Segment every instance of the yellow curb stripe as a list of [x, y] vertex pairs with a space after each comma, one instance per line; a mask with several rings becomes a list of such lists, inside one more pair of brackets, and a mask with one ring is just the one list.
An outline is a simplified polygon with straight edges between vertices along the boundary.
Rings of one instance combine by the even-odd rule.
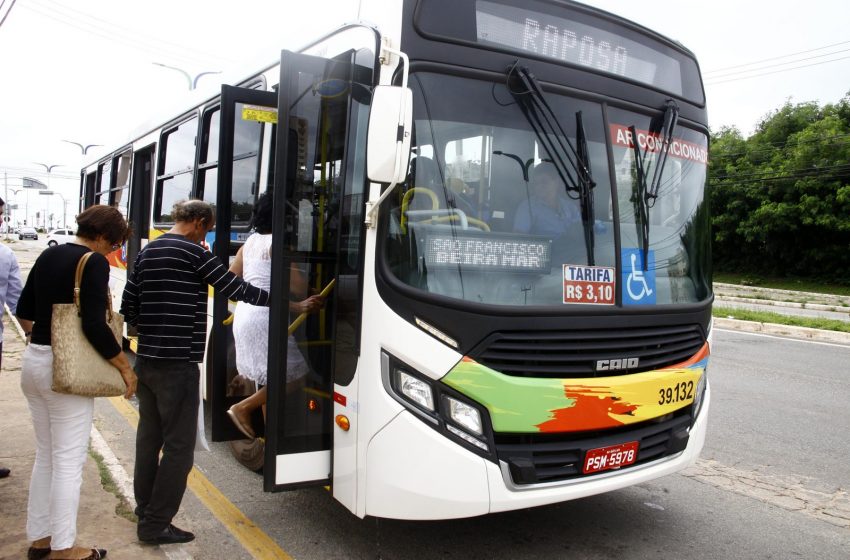
[[[197, 497], [207, 508], [230, 532], [253, 558], [260, 560], [292, 560], [292, 557], [282, 550], [274, 541], [249, 519], [212, 484], [197, 468], [193, 467], [188, 478], [188, 486]], [[128, 422], [132, 427], [137, 428], [139, 416], [137, 410], [126, 400], [121, 397], [112, 397], [108, 399], [114, 407]]]

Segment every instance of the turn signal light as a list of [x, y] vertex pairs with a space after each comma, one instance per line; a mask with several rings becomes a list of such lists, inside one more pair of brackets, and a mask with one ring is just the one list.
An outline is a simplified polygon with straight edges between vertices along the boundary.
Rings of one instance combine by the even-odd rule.
[[347, 432], [350, 428], [350, 422], [346, 415], [338, 415], [335, 417], [335, 421], [339, 428]]

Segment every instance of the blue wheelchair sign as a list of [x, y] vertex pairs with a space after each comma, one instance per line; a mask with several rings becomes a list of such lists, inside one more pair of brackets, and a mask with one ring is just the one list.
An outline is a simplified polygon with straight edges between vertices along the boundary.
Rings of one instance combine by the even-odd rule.
[[621, 274], [622, 284], [622, 305], [644, 305], [656, 303], [656, 291], [655, 258], [654, 250], [648, 251], [647, 270], [643, 270], [643, 250], [630, 248], [622, 250], [622, 270]]

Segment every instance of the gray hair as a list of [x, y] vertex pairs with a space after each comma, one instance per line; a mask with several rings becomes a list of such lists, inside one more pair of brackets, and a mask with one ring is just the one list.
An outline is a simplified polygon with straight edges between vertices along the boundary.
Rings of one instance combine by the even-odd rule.
[[182, 200], [175, 203], [172, 209], [171, 216], [175, 222], [192, 222], [199, 220], [206, 224], [212, 224], [215, 220], [215, 211], [212, 205], [202, 200], [196, 199]]

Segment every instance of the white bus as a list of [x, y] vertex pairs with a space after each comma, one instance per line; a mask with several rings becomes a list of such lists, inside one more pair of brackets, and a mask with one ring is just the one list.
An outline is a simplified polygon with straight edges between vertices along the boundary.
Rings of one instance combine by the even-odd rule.
[[[96, 203], [118, 205], [131, 220], [137, 233], [113, 258], [116, 297], [140, 247], [169, 228], [172, 202], [193, 196], [216, 204], [218, 221], [208, 245], [227, 261], [247, 237], [251, 209], [261, 191], [275, 191], [268, 418], [253, 427], [265, 435], [264, 489], [270, 491], [329, 484], [333, 497], [356, 515], [406, 519], [459, 518], [554, 503], [623, 488], [684, 469], [695, 461], [704, 443], [710, 394], [707, 376], [712, 306], [709, 217], [706, 201], [707, 124], [704, 92], [697, 61], [683, 46], [627, 20], [578, 3], [560, 0], [417, 0], [364, 2], [335, 17], [371, 22], [346, 25], [302, 48], [282, 51], [278, 62], [252, 73], [136, 135], [81, 171], [81, 208]], [[241, 438], [224, 411], [244, 395], [236, 388], [227, 301], [215, 295], [210, 310], [206, 389], [214, 441]], [[303, 269], [317, 293], [335, 281], [325, 308], [293, 329], [298, 349], [311, 368], [302, 390], [286, 393], [289, 272], [293, 264]], [[543, 181], [548, 173], [558, 187], [548, 195]]]

